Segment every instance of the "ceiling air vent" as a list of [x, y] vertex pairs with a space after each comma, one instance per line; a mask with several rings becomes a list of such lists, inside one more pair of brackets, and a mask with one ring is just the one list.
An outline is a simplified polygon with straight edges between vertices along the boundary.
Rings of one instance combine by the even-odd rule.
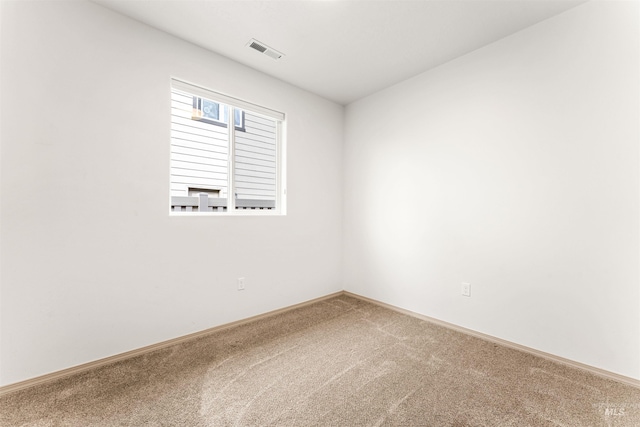
[[269, 47], [263, 43], [258, 41], [252, 38], [247, 44], [247, 46], [259, 52], [276, 60], [281, 59], [284, 55], [284, 54], [274, 49]]

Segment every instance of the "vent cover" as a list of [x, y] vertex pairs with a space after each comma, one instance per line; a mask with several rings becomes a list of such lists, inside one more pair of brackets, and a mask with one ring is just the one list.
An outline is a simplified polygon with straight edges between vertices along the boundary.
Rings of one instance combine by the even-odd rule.
[[245, 45], [273, 59], [278, 60], [285, 56], [284, 54], [274, 49], [269, 47], [263, 43], [256, 40], [252, 39]]

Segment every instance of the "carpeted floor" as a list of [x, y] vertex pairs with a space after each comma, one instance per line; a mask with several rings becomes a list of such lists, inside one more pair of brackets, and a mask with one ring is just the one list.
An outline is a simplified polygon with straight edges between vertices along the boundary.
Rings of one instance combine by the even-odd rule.
[[185, 426], [453, 426], [640, 426], [640, 390], [469, 336], [347, 296], [341, 296], [217, 333], [199, 339], [44, 385], [0, 397], [0, 426]]

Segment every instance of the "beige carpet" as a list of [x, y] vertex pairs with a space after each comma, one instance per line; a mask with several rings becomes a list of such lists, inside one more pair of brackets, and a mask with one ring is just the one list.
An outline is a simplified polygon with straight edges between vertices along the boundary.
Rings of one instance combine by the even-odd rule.
[[346, 296], [340, 296], [283, 314], [215, 333], [193, 341], [44, 385], [3, 396], [0, 400], [0, 426], [9, 426], [290, 426], [640, 426], [640, 390], [456, 332]]

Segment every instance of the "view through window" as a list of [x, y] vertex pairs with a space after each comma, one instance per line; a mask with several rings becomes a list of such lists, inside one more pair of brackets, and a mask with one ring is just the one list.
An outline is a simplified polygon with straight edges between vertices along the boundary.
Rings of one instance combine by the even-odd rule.
[[[282, 139], [284, 115], [275, 111], [179, 81], [173, 79], [171, 97], [171, 212], [217, 212], [266, 211], [272, 213], [283, 213], [282, 158]], [[234, 126], [229, 126], [229, 117], [233, 117]]]

